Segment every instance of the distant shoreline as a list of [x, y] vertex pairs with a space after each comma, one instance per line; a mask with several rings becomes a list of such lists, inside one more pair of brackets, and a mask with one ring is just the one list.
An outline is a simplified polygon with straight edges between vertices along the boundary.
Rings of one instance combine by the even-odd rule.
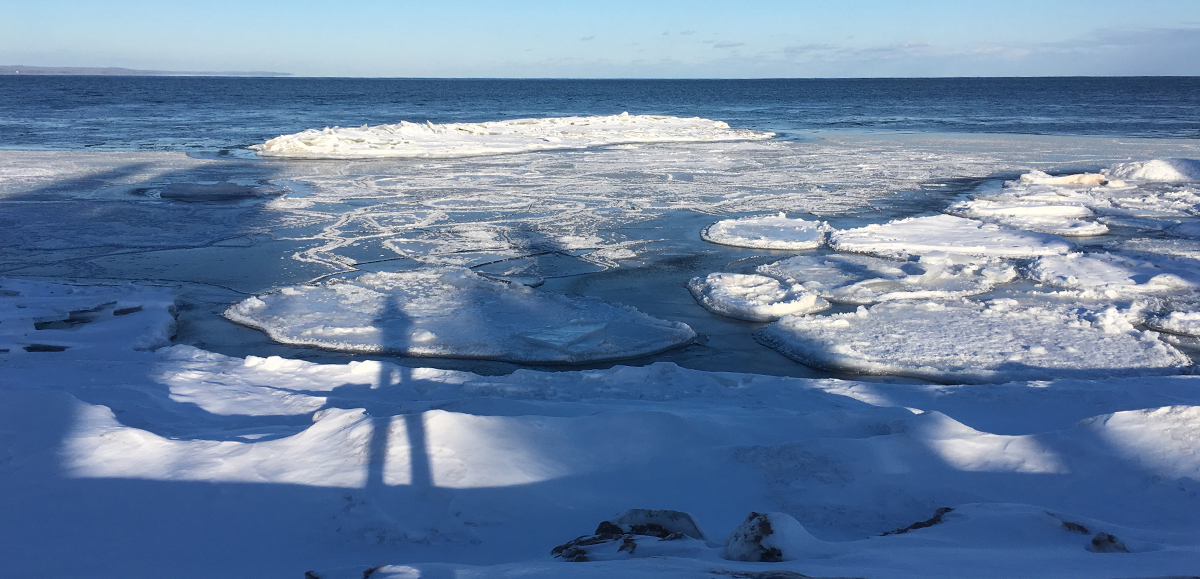
[[11, 65], [0, 65], [0, 75], [63, 76], [220, 76], [243, 77], [277, 77], [292, 76], [291, 73], [264, 71], [178, 71], [142, 70], [117, 67], [54, 67]]

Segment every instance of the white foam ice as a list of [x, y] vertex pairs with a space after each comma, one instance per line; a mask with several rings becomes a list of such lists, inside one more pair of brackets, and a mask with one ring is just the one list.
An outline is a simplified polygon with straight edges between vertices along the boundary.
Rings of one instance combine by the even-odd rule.
[[1067, 236], [1090, 236], [1101, 235], [1108, 232], [1108, 226], [1091, 220], [1095, 215], [1088, 207], [1076, 204], [1044, 204], [1007, 202], [984, 199], [973, 199], [958, 202], [947, 208], [946, 212], [955, 215], [999, 224], [1011, 228]]
[[924, 217], [907, 218], [883, 224], [873, 224], [861, 228], [835, 231], [830, 234], [830, 245], [834, 250], [888, 256], [918, 255], [936, 252], [988, 257], [1014, 258], [1068, 253], [1070, 245], [1059, 237], [1047, 234], [1012, 230], [970, 219], [943, 214]]
[[753, 216], [723, 220], [715, 223], [702, 230], [701, 237], [707, 241], [723, 245], [764, 249], [791, 250], [804, 250], [818, 248], [824, 244], [827, 232], [831, 229], [825, 222], [787, 218], [784, 212], [777, 215]]
[[613, 305], [598, 299], [540, 292], [524, 286], [488, 280], [462, 268], [433, 268], [402, 272], [365, 274], [351, 280], [333, 280], [318, 285], [291, 287], [234, 304], [224, 314], [231, 320], [260, 329], [279, 342], [355, 352], [386, 352], [406, 355], [488, 359], [533, 363], [573, 363], [624, 358], [657, 352], [689, 343], [696, 335], [686, 324], [657, 319], [630, 308]]
[[1149, 317], [1145, 321], [1147, 327], [1159, 331], [1188, 336], [1200, 337], [1200, 311], [1173, 311], [1161, 315]]
[[1193, 265], [1162, 258], [1154, 259], [1144, 256], [1140, 258], [1104, 252], [1094, 253], [1075, 253], [1059, 256], [1044, 256], [1036, 259], [1025, 270], [1025, 275], [1031, 279], [1047, 285], [1074, 290], [1117, 294], [1153, 292], [1168, 292], [1200, 288], [1200, 274]]
[[1181, 158], [1166, 158], [1115, 164], [1104, 171], [1105, 175], [1112, 179], [1120, 179], [1137, 181], [1170, 182], [1200, 181], [1200, 160]]
[[781, 284], [778, 280], [765, 276], [749, 274], [712, 273], [703, 278], [697, 277], [689, 281], [688, 288], [699, 304], [713, 313], [747, 321], [773, 321], [785, 315], [799, 315], [821, 311], [831, 307], [828, 302], [797, 284]]
[[334, 127], [320, 130], [310, 129], [294, 134], [281, 136], [251, 147], [261, 156], [314, 159], [380, 158], [444, 158], [596, 147], [623, 144], [686, 142], [709, 142], [770, 139], [773, 133], [731, 128], [726, 123], [697, 117], [689, 118], [649, 115], [631, 115], [627, 113], [609, 116], [532, 118], [477, 123], [421, 124], [402, 121], [396, 124], [353, 128]]
[[176, 329], [174, 297], [169, 289], [128, 284], [109, 286], [80, 286], [4, 278], [0, 278], [0, 352], [10, 356], [35, 355], [40, 353], [70, 351], [70, 357], [90, 357], [104, 359], [121, 350], [151, 350], [168, 344]]
[[1010, 264], [998, 259], [975, 258], [961, 255], [931, 253], [923, 256], [918, 260], [903, 262], [856, 254], [803, 255], [760, 266], [759, 273], [802, 285], [804, 289], [813, 291], [828, 300], [841, 303], [866, 304], [899, 299], [924, 299], [958, 297], [980, 294], [1017, 278], [1016, 269]]
[[855, 373], [901, 375], [948, 382], [997, 382], [1070, 376], [1103, 377], [1117, 375], [1174, 373], [1190, 363], [1188, 358], [1150, 333], [1137, 332], [1125, 317], [1114, 311], [1088, 312], [1053, 306], [1021, 306], [1014, 300], [1003, 299], [984, 304], [967, 301], [911, 301], [883, 303], [851, 313], [812, 317], [788, 316], [760, 331], [760, 340], [802, 363]]

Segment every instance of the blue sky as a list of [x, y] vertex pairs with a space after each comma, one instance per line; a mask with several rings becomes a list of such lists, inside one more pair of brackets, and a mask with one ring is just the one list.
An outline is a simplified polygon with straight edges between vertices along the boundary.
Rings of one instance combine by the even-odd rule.
[[834, 77], [895, 76], [1200, 75], [1200, 0], [1083, 1], [1025, 0], [998, 2], [933, 1], [905, 3], [868, 0], [727, 2], [632, 1], [578, 2], [534, 1], [493, 2], [454, 0], [421, 2], [350, 0], [261, 0], [159, 1], [0, 0], [0, 64], [59, 66], [108, 66], [179, 70], [266, 70], [316, 76], [512, 77]]

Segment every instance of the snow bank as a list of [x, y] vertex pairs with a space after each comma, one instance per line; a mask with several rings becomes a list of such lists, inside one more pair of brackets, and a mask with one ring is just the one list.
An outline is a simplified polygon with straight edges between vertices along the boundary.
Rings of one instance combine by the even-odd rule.
[[1010, 230], [975, 220], [947, 215], [909, 218], [882, 224], [873, 224], [862, 228], [836, 231], [830, 234], [830, 245], [834, 250], [888, 256], [918, 255], [933, 252], [938, 252], [991, 257], [1026, 257], [1067, 253], [1071, 247], [1058, 236]]
[[227, 319], [262, 330], [279, 342], [355, 352], [387, 352], [405, 355], [489, 359], [534, 363], [575, 363], [631, 357], [661, 351], [689, 343], [696, 335], [686, 324], [661, 320], [592, 298], [543, 293], [523, 286], [487, 280], [463, 268], [437, 268], [394, 273], [365, 274], [348, 281], [334, 280], [320, 285], [293, 287], [240, 302], [224, 312]]
[[964, 300], [955, 302], [920, 301], [883, 303], [851, 313], [816, 317], [788, 316], [760, 331], [761, 341], [804, 364], [857, 373], [902, 375], [946, 382], [986, 382], [1039, 379], [1068, 376], [1099, 377], [1118, 375], [1175, 373], [1190, 363], [1187, 357], [1149, 334], [1137, 331], [1116, 312], [1082, 313], [1064, 308], [1018, 306], [1014, 300], [997, 300], [983, 305]]
[[705, 308], [717, 314], [749, 321], [773, 321], [784, 315], [795, 314], [799, 315], [821, 311], [831, 306], [815, 293], [807, 292], [799, 284], [786, 287], [773, 278], [757, 275], [722, 273], [713, 273], [704, 278], [696, 277], [689, 281], [688, 288], [697, 301]]
[[1081, 422], [1081, 426], [1096, 433], [1099, 437], [1115, 448], [1119, 456], [1134, 461], [1157, 476], [1171, 478], [1189, 478], [1200, 483], [1200, 406], [1172, 406], [1168, 407], [1124, 411], [1096, 417]]
[[986, 292], [1017, 277], [1015, 267], [1000, 260], [932, 253], [922, 256], [918, 261], [902, 262], [861, 255], [841, 254], [798, 256], [758, 267], [760, 273], [803, 285], [804, 289], [814, 291], [827, 300], [843, 303], [866, 304], [899, 299], [926, 299], [968, 296]]
[[130, 285], [108, 286], [79, 286], [0, 278], [0, 353], [16, 356], [70, 351], [71, 357], [86, 356], [105, 357], [114, 355], [115, 350], [151, 350], [168, 344], [175, 331], [174, 298], [171, 292], [164, 288]]
[[1193, 268], [1170, 263], [1160, 258], [1158, 263], [1110, 253], [1074, 253], [1062, 256], [1043, 256], [1034, 261], [1025, 272], [1029, 278], [1051, 286], [1086, 291], [1121, 293], [1166, 292], [1200, 288], [1200, 273]]
[[397, 124], [370, 127], [310, 129], [291, 135], [284, 135], [250, 147], [263, 157], [322, 159], [372, 158], [444, 158], [594, 147], [622, 144], [753, 140], [770, 139], [773, 133], [730, 128], [725, 122], [696, 118], [623, 114], [610, 116], [534, 118], [478, 123], [420, 124], [403, 121]]
[[824, 222], [787, 218], [784, 212], [777, 215], [749, 217], [719, 221], [702, 230], [701, 237], [707, 241], [723, 245], [764, 249], [791, 250], [804, 250], [817, 248], [824, 244], [826, 234], [831, 228]]
[[1105, 174], [1111, 178], [1141, 181], [1166, 182], [1180, 182], [1200, 180], [1200, 160], [1177, 158], [1170, 158], [1117, 164], [1106, 169]]

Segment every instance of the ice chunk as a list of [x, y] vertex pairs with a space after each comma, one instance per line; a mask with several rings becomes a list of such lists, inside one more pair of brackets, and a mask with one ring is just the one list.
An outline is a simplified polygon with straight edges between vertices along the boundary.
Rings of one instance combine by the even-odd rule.
[[1177, 158], [1170, 158], [1115, 164], [1105, 170], [1106, 175], [1111, 178], [1138, 181], [1174, 182], [1196, 181], [1200, 179], [1200, 160]]
[[376, 158], [444, 158], [582, 148], [635, 143], [699, 142], [770, 139], [773, 133], [730, 128], [725, 122], [696, 118], [623, 114], [610, 116], [533, 118], [478, 123], [420, 124], [403, 121], [397, 124], [354, 128], [337, 127], [320, 130], [309, 129], [299, 133], [281, 136], [252, 147], [260, 156], [315, 159]]
[[813, 317], [788, 316], [759, 332], [760, 339], [792, 358], [814, 366], [861, 373], [903, 375], [939, 381], [980, 382], [1054, 378], [1074, 375], [1102, 377], [1117, 375], [1174, 373], [1189, 363], [1188, 358], [1148, 333], [1137, 332], [1116, 312], [1090, 313], [1059, 307], [1021, 307], [1013, 300], [999, 300], [984, 305], [963, 300], [946, 302], [930, 301], [887, 302], [852, 313]]
[[749, 274], [713, 273], [704, 278], [696, 277], [689, 281], [688, 287], [694, 297], [702, 306], [716, 314], [749, 321], [773, 321], [784, 315], [813, 313], [829, 308], [829, 303], [812, 292], [808, 292], [799, 284], [784, 285], [775, 279], [765, 276]]
[[1089, 186], [1106, 184], [1108, 180], [1105, 175], [1097, 173], [1092, 173], [1072, 174], [1061, 176], [1052, 176], [1044, 172], [1035, 170], [1020, 176], [1019, 181], [1022, 183], [1045, 184], [1050, 185], [1085, 185]]
[[532, 363], [574, 363], [625, 358], [661, 351], [691, 342], [695, 334], [686, 324], [655, 319], [631, 308], [623, 308], [596, 299], [539, 292], [526, 287], [487, 280], [462, 268], [432, 268], [404, 272], [366, 274], [349, 281], [334, 280], [320, 285], [285, 288], [279, 292], [246, 299], [224, 312], [229, 319], [265, 331], [276, 341], [353, 352], [388, 352], [406, 355], [492, 359]]
[[824, 222], [787, 218], [784, 212], [777, 215], [747, 217], [718, 221], [702, 231], [701, 236], [704, 240], [723, 245], [764, 249], [797, 250], [814, 249], [824, 244], [827, 231], [831, 228]]
[[891, 256], [940, 252], [979, 256], [1002, 257], [1026, 257], [1067, 253], [1071, 247], [1058, 236], [1005, 229], [975, 220], [947, 215], [936, 215], [903, 219], [883, 224], [874, 224], [861, 228], [831, 232], [830, 244], [833, 250]]
[[1012, 281], [1017, 275], [1014, 266], [999, 260], [975, 258], [945, 254], [930, 254], [923, 256], [917, 262], [901, 262], [868, 256], [847, 254], [799, 256], [758, 267], [760, 273], [797, 283], [831, 301], [843, 303], [864, 304], [900, 299], [924, 299], [967, 296], [986, 292], [998, 285]]
[[1146, 325], [1154, 330], [1189, 336], [1200, 337], [1200, 312], [1186, 312], [1174, 311], [1164, 315], [1151, 317], [1146, 320]]
[[1065, 236], [1091, 236], [1105, 234], [1109, 229], [1103, 224], [1087, 220], [1095, 215], [1093, 211], [1083, 205], [1071, 204], [1057, 204], [1015, 203], [977, 199], [958, 202], [945, 211], [954, 215], [995, 223], [1013, 228]]
[[1162, 292], [1200, 288], [1200, 274], [1190, 267], [1181, 267], [1161, 258], [1157, 259], [1158, 263], [1110, 253], [1074, 253], [1062, 256], [1044, 256], [1034, 261], [1025, 272], [1032, 279], [1048, 285], [1070, 289], [1125, 293], [1138, 292]]

